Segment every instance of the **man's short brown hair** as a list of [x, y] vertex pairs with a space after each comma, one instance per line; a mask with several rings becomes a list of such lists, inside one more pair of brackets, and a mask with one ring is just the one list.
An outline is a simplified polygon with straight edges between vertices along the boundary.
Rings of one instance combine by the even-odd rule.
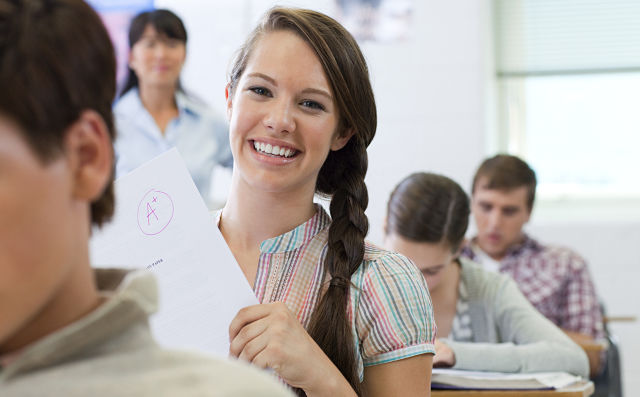
[[[61, 154], [65, 131], [78, 119], [83, 111], [90, 109], [100, 114], [106, 124], [111, 139], [115, 139], [112, 104], [116, 91], [114, 50], [107, 32], [98, 15], [83, 0], [0, 0], [0, 113], [18, 124], [25, 140], [44, 165]], [[113, 178], [111, 178], [101, 197], [91, 203], [91, 222], [100, 225], [111, 217], [114, 207]]]
[[485, 178], [486, 182], [481, 188], [488, 189], [503, 190], [507, 191], [522, 187], [527, 187], [527, 205], [530, 212], [532, 210], [535, 197], [536, 186], [537, 182], [535, 173], [531, 167], [521, 159], [513, 155], [499, 154], [485, 160], [477, 170], [473, 180], [472, 190], [472, 194], [474, 193], [480, 180]]

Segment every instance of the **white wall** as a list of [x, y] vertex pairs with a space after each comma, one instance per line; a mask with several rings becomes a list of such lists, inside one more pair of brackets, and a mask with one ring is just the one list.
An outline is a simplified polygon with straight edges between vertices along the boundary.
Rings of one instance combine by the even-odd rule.
[[[370, 166], [367, 180], [370, 196], [369, 216], [371, 223], [369, 239], [380, 244], [382, 238], [382, 223], [388, 194], [400, 179], [414, 171], [429, 170], [449, 175], [467, 189], [475, 169], [493, 144], [493, 119], [490, 112], [493, 106], [492, 64], [488, 0], [415, 0], [415, 13], [411, 29], [412, 39], [402, 43], [386, 44], [364, 43], [362, 48], [369, 63], [378, 105], [379, 124], [377, 135], [370, 148]], [[611, 315], [634, 315], [640, 318], [640, 288], [635, 287], [640, 277], [640, 216], [626, 217], [625, 207], [600, 212], [594, 217], [594, 208], [588, 206], [576, 215], [568, 216], [566, 203], [554, 206], [537, 205], [529, 231], [543, 241], [554, 241], [573, 247], [589, 260], [597, 288]], [[185, 20], [190, 36], [188, 47], [188, 61], [184, 74], [184, 84], [222, 112], [224, 108], [224, 89], [229, 60], [261, 13], [275, 3], [265, 0], [224, 1], [170, 0], [157, 0], [157, 6], [171, 8]], [[640, 379], [631, 375], [640, 371], [639, 324], [619, 323], [611, 327], [619, 338], [622, 349], [626, 396], [640, 395]], [[330, 14], [335, 10], [331, 0], [301, 1], [279, 3], [315, 8]]]

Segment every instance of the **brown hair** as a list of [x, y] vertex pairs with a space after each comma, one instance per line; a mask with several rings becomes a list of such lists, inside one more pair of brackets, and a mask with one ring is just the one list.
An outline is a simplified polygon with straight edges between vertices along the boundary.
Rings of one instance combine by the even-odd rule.
[[[40, 159], [45, 164], [61, 154], [64, 135], [68, 127], [78, 119], [82, 111], [92, 109], [101, 114], [113, 141], [114, 135], [112, 104], [115, 93], [115, 57], [110, 39], [98, 15], [82, 0], [0, 0], [0, 112], [16, 122], [26, 141]], [[109, 219], [113, 212], [114, 203], [112, 178], [99, 198], [91, 204], [91, 218], [93, 223], [100, 225]]]
[[390, 196], [387, 207], [387, 220], [385, 226], [385, 234], [394, 233], [401, 237], [418, 242], [440, 243], [444, 242], [450, 247], [452, 252], [456, 252], [462, 243], [468, 226], [470, 209], [468, 196], [458, 184], [445, 176], [423, 172], [409, 175], [396, 186]]
[[365, 60], [354, 38], [337, 22], [324, 14], [309, 10], [285, 8], [273, 8], [268, 12], [240, 50], [230, 73], [230, 91], [233, 92], [246, 66], [252, 51], [260, 37], [270, 32], [287, 30], [296, 34], [312, 48], [321, 63], [332, 90], [339, 111], [338, 134], [346, 134], [350, 128], [355, 133], [341, 150], [330, 152], [319, 173], [316, 185], [316, 192], [331, 197], [330, 209], [332, 221], [328, 234], [328, 247], [325, 259], [325, 270], [332, 276], [327, 291], [320, 299], [312, 315], [308, 332], [347, 379], [357, 393], [360, 387], [353, 337], [347, 314], [351, 275], [361, 266], [364, 256], [364, 239], [368, 230], [368, 220], [365, 213], [368, 202], [368, 192], [364, 180], [368, 165], [366, 148], [374, 137], [377, 124], [376, 105]]
[[535, 172], [528, 164], [516, 156], [503, 154], [499, 154], [485, 160], [477, 170], [473, 180], [472, 189], [472, 194], [475, 193], [478, 184], [481, 179], [486, 179], [486, 183], [481, 188], [487, 189], [510, 190], [522, 187], [527, 187], [527, 205], [530, 212], [532, 210], [534, 201], [537, 181]]

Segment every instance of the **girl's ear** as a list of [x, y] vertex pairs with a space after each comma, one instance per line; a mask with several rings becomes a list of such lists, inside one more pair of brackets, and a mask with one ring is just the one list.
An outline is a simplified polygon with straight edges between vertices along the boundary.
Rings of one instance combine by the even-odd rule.
[[341, 134], [335, 136], [331, 145], [331, 150], [333, 151], [337, 151], [343, 148], [348, 142], [350, 138], [354, 135], [355, 131], [353, 128], [348, 128]]
[[460, 244], [456, 251], [453, 254], [453, 259], [458, 259], [460, 256], [464, 246], [466, 245], [467, 241], [465, 238]]
[[112, 177], [114, 160], [112, 142], [106, 125], [102, 117], [95, 110], [84, 110], [80, 116], [66, 131], [63, 145], [65, 154], [73, 174], [73, 198], [91, 203], [100, 197]]
[[135, 61], [133, 53], [133, 51], [129, 50], [127, 54], [127, 64], [130, 69], [135, 70]]
[[229, 121], [231, 120], [232, 110], [232, 94], [230, 90], [231, 90], [231, 83], [227, 83], [225, 90], [226, 108], [226, 112], [227, 120]]

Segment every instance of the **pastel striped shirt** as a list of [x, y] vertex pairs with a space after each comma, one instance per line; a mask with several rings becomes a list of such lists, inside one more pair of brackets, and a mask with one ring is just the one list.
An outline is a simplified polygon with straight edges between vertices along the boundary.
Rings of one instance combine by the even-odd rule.
[[[431, 299], [424, 279], [415, 265], [402, 255], [383, 250], [367, 242], [363, 263], [351, 277], [350, 300], [347, 313], [352, 325], [360, 378], [363, 379], [364, 367], [393, 361], [427, 353], [435, 354], [434, 344], [436, 329]], [[332, 220], [322, 207], [317, 206], [318, 210], [311, 219], [287, 233], [264, 241], [260, 247], [261, 253], [254, 288], [259, 303], [284, 302], [296, 316], [306, 329], [322, 289], [327, 288], [330, 275], [324, 276], [324, 259], [326, 254], [328, 230]]]

